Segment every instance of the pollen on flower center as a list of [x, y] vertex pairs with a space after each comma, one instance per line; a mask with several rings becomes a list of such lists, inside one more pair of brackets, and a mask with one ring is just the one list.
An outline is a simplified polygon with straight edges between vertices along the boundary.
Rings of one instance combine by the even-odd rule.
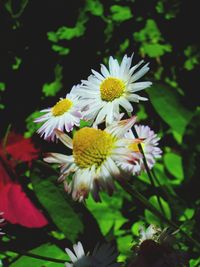
[[69, 99], [62, 99], [56, 103], [52, 109], [52, 113], [54, 116], [58, 116], [62, 115], [66, 112], [71, 108], [73, 104], [71, 100]]
[[116, 139], [113, 137], [108, 133], [99, 129], [97, 129], [85, 127], [77, 131], [74, 136], [73, 141], [73, 154], [75, 161], [76, 164], [81, 168], [86, 168], [91, 167], [94, 165], [97, 169], [103, 163], [110, 154], [115, 143]]
[[142, 140], [139, 140], [135, 141], [129, 145], [129, 149], [133, 151], [134, 152], [140, 152], [138, 145], [139, 144], [141, 144], [142, 148], [143, 149], [144, 149], [144, 145], [145, 145]]
[[118, 98], [123, 94], [125, 89], [125, 85], [123, 81], [119, 79], [111, 77], [108, 77], [110, 78], [106, 78], [101, 84], [100, 87], [101, 99], [105, 101], [112, 101], [117, 98]]

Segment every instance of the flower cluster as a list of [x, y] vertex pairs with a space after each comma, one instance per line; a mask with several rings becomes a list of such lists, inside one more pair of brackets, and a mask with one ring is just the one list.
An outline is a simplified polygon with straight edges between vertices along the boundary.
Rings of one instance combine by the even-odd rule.
[[[110, 196], [114, 190], [114, 180], [123, 179], [132, 175], [138, 175], [144, 168], [143, 158], [144, 154], [149, 168], [153, 167], [156, 158], [160, 157], [161, 151], [157, 146], [159, 139], [155, 133], [147, 126], [141, 125], [135, 125], [135, 129], [137, 136], [131, 130], [136, 121], [136, 116], [130, 115], [133, 111], [132, 103], [148, 99], [137, 94], [138, 92], [150, 86], [151, 82], [148, 81], [138, 82], [141, 77], [149, 71], [148, 63], [142, 67], [143, 61], [140, 61], [137, 65], [131, 66], [132, 62], [132, 58], [125, 55], [122, 60], [121, 64], [111, 56], [108, 62], [108, 68], [102, 64], [100, 73], [94, 70], [87, 80], [82, 80], [80, 84], [73, 86], [72, 90], [65, 97], [60, 99], [53, 107], [42, 110], [43, 115], [35, 120], [35, 122], [45, 122], [39, 129], [38, 132], [44, 139], [53, 141], [58, 138], [61, 142], [71, 150], [71, 154], [65, 155], [58, 153], [47, 153], [44, 160], [49, 163], [57, 163], [61, 166], [59, 181], [62, 181], [67, 192], [72, 194], [73, 199], [80, 201], [84, 200], [90, 192], [96, 201], [100, 201], [99, 192], [101, 190], [107, 191]], [[89, 126], [77, 129], [80, 125], [81, 120], [87, 121]], [[64, 132], [70, 133], [73, 129], [73, 138]], [[131, 117], [122, 118], [127, 115]]]
[[179, 249], [180, 247], [175, 248], [175, 235], [179, 230], [174, 231], [168, 227], [167, 227], [162, 230], [155, 225], [151, 225], [146, 229], [142, 226], [139, 232], [139, 240], [138, 244], [134, 247], [133, 251], [135, 251], [135, 257], [131, 261], [128, 267], [135, 267], [142, 266], [146, 267], [153, 266], [168, 266], [173, 267], [182, 266], [186, 266], [187, 259], [185, 253]]

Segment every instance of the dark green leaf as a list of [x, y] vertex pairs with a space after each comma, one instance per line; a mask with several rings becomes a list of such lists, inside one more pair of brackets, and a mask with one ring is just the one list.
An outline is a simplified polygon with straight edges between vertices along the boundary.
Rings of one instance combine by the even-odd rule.
[[165, 166], [169, 172], [171, 174], [175, 177], [178, 178], [172, 182], [175, 184], [180, 184], [183, 180], [184, 176], [183, 172], [182, 159], [180, 155], [171, 152], [164, 154], [164, 162]]
[[183, 106], [180, 99], [181, 98], [175, 89], [168, 86], [159, 84], [155, 84], [147, 90], [148, 94], [149, 94], [150, 100], [155, 109], [162, 119], [176, 132], [180, 135], [180, 139], [182, 140], [183, 135], [185, 131], [185, 129], [192, 116], [192, 113]]
[[63, 194], [59, 189], [57, 185], [54, 184], [54, 181], [56, 181], [56, 177], [51, 177], [51, 179], [39, 178], [37, 174], [32, 174], [31, 176], [34, 190], [40, 202], [46, 210], [51, 218], [58, 228], [60, 230], [64, 233], [67, 238], [73, 242], [75, 242], [79, 234], [83, 232], [84, 227], [82, 222], [78, 214], [74, 210], [72, 206], [69, 201], [67, 201]]

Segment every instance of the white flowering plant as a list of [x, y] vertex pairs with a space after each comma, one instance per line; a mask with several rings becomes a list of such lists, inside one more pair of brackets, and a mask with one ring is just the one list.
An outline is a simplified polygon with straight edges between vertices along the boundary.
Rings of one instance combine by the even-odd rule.
[[[148, 1], [144, 6], [142, 1], [104, 1], [96, 0], [55, 2], [44, 0], [38, 5], [37, 1], [6, 1], [2, 1], [0, 18], [8, 25], [0, 29], [2, 36], [7, 33], [10, 38], [2, 39], [1, 59], [0, 96], [1, 127], [0, 142], [0, 266], [19, 267], [63, 266], [70, 267], [198, 267], [200, 263], [200, 238], [198, 234], [200, 202], [198, 186], [199, 118], [199, 108], [198, 97], [194, 92], [197, 84], [199, 56], [197, 44], [190, 42], [192, 35], [196, 41], [196, 35], [192, 30], [182, 43], [177, 33], [187, 32], [189, 19], [185, 21], [184, 5], [188, 6], [187, 13], [196, 5], [182, 3], [180, 0], [162, 0]], [[12, 40], [20, 40], [19, 45]], [[30, 25], [31, 18], [35, 26]]]

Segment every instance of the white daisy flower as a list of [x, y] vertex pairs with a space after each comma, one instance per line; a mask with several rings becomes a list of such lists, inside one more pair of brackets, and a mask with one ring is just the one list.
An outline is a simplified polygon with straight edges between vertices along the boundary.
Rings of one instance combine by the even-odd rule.
[[132, 152], [133, 163], [129, 160], [130, 161], [126, 163], [126, 168], [134, 174], [138, 174], [142, 171], [140, 170], [145, 170], [144, 162], [143, 161], [142, 157], [138, 157], [138, 160], [135, 160], [137, 157], [139, 150], [138, 144], [140, 143], [142, 147], [148, 166], [150, 169], [154, 166], [156, 158], [160, 158], [161, 156], [162, 151], [161, 150], [158, 146], [158, 141], [161, 139], [154, 132], [154, 131], [149, 128], [149, 126], [140, 125], [136, 125], [134, 126], [138, 136], [136, 139], [131, 129], [125, 135], [126, 138], [133, 141], [133, 142], [129, 147], [129, 148]]
[[[4, 213], [2, 212], [0, 212], [0, 228], [1, 226], [2, 227], [5, 221], [6, 220], [2, 217]], [[3, 233], [1, 228], [0, 229], [0, 236], [5, 234], [4, 231]]]
[[94, 250], [92, 254], [89, 253], [85, 254], [82, 244], [79, 241], [77, 244], [73, 245], [74, 252], [67, 248], [65, 249], [67, 253], [71, 260], [71, 263], [65, 263], [65, 267], [116, 267], [120, 266], [119, 263], [116, 263], [117, 254], [114, 250], [109, 244], [105, 244], [100, 246], [97, 245]]
[[[65, 130], [68, 132], [72, 131], [74, 126], [79, 126], [80, 124], [80, 119], [82, 118], [82, 114], [78, 105], [78, 100], [77, 96], [72, 93], [68, 94], [67, 94], [65, 98], [61, 98], [53, 107], [42, 110], [40, 111], [46, 114], [34, 120], [36, 121], [33, 122], [46, 122], [37, 130], [38, 134], [40, 134], [41, 138], [43, 135], [44, 139], [54, 141], [56, 136], [54, 131], [56, 128], [63, 131]], [[79, 86], [73, 86], [72, 91], [76, 88]]]
[[88, 80], [82, 80], [81, 86], [75, 90], [76, 94], [80, 97], [80, 104], [83, 108], [88, 107], [88, 109], [85, 115], [85, 119], [91, 120], [95, 120], [94, 124], [98, 125], [105, 120], [107, 125], [112, 123], [114, 120], [118, 120], [120, 113], [120, 106], [122, 107], [129, 113], [133, 111], [133, 108], [130, 102], [139, 102], [139, 100], [147, 100], [147, 98], [139, 96], [137, 92], [149, 87], [152, 83], [148, 81], [146, 82], [135, 82], [139, 79], [145, 74], [147, 73], [149, 69], [148, 64], [144, 65], [139, 71], [135, 72], [143, 62], [143, 60], [136, 65], [131, 67], [132, 60], [132, 56], [128, 58], [125, 54], [120, 65], [117, 60], [112, 57], [109, 58], [109, 65], [108, 70], [102, 63], [101, 68], [101, 74], [92, 69], [93, 74], [88, 77]]
[[[132, 142], [125, 138], [122, 138], [135, 122], [136, 118], [132, 116], [132, 118], [114, 123], [104, 130], [102, 130], [95, 128], [90, 128], [86, 127], [79, 130], [74, 134], [73, 140], [67, 135], [60, 131], [56, 130], [57, 137], [69, 148], [72, 149], [72, 155], [69, 156], [57, 153], [50, 153], [43, 159], [49, 163], [59, 163], [61, 166], [61, 171], [59, 181], [63, 181], [67, 192], [72, 194], [73, 199], [81, 201], [85, 199], [88, 195], [90, 191], [96, 201], [100, 201], [99, 195], [98, 193], [100, 189], [107, 190], [108, 194], [112, 194], [114, 190], [114, 183], [113, 178], [119, 179], [122, 175], [122, 172], [116, 163], [116, 161], [120, 162], [123, 168], [123, 162], [127, 162], [129, 157], [131, 156], [131, 151], [127, 148]], [[69, 183], [66, 179], [71, 173], [73, 174], [72, 179]]]
[[139, 245], [143, 243], [144, 241], [148, 240], [152, 240], [158, 243], [173, 243], [175, 240], [175, 236], [179, 231], [179, 229], [178, 229], [174, 231], [171, 228], [167, 227], [163, 229], [161, 229], [158, 227], [152, 224], [145, 229], [144, 226], [141, 226], [139, 230]]
[[140, 237], [139, 238], [139, 242], [140, 244], [146, 240], [151, 240], [158, 241], [160, 233], [161, 233], [161, 229], [157, 227], [156, 226], [151, 224], [151, 226], [150, 224], [146, 230], [144, 227], [145, 226], [141, 226], [139, 230]]

